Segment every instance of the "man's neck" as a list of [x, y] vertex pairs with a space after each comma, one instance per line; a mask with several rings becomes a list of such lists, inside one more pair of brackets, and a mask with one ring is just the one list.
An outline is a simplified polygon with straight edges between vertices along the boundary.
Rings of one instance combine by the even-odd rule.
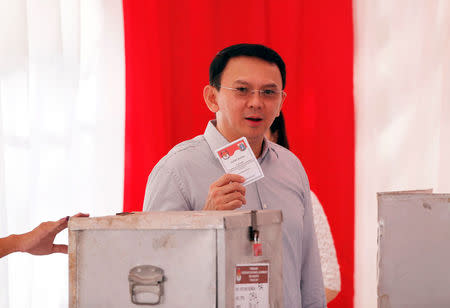
[[263, 147], [263, 142], [264, 138], [262, 137], [263, 138], [258, 138], [248, 139], [249, 144], [256, 158], [258, 158], [261, 156]]

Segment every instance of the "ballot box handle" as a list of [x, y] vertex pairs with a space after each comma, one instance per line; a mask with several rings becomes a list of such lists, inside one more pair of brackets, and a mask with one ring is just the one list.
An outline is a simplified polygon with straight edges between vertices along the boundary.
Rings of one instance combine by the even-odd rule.
[[161, 301], [163, 293], [163, 283], [165, 280], [164, 273], [164, 269], [151, 265], [140, 265], [132, 268], [129, 272], [128, 276], [130, 292], [131, 302], [137, 305], [158, 305]]

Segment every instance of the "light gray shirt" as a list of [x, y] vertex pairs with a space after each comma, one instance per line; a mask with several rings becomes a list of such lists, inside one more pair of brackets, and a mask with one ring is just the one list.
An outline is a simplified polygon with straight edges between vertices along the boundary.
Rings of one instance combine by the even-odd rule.
[[[240, 209], [247, 210], [281, 209], [283, 213], [283, 269], [284, 291], [284, 306], [288, 308], [325, 308], [326, 303], [320, 261], [313, 221], [309, 183], [303, 167], [297, 157], [288, 150], [264, 138], [262, 154], [258, 159], [265, 177], [247, 186], [246, 187], [246, 204]], [[202, 210], [206, 201], [210, 185], [225, 173], [214, 153], [215, 150], [229, 143], [215, 127], [215, 121], [209, 121], [204, 134], [178, 144], [164, 157], [156, 165], [149, 176], [146, 189], [143, 211]]]

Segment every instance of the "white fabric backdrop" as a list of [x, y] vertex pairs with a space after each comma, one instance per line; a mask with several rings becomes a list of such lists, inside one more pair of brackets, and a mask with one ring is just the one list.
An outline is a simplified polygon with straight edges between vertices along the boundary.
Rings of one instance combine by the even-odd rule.
[[[13, 0], [0, 0], [0, 205], [0, 236], [28, 231], [43, 221], [56, 219], [82, 211], [95, 216], [113, 214], [122, 210], [123, 193], [125, 92], [122, 0]], [[68, 307], [68, 262], [66, 255], [35, 257], [25, 254], [13, 254], [0, 260], [0, 307]], [[67, 230], [56, 239], [62, 243], [67, 243]]]
[[355, 58], [354, 73], [356, 120], [356, 163], [355, 308], [377, 308], [376, 280], [377, 230], [377, 209], [376, 192], [383, 191], [434, 188], [435, 192], [450, 192], [450, 2], [446, 0], [404, 0], [398, 1], [384, 0], [378, 1], [354, 0]]

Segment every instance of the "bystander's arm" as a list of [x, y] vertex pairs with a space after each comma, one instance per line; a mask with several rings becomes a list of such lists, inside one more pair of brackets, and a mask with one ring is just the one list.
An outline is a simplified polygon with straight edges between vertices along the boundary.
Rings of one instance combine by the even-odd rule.
[[[46, 255], [54, 253], [67, 253], [68, 245], [55, 244], [53, 243], [57, 234], [67, 227], [69, 216], [68, 216], [56, 221], [50, 221], [42, 223], [37, 227], [31, 231], [23, 234], [11, 235], [5, 238], [0, 238], [0, 258], [15, 252], [24, 252], [36, 255]], [[90, 215], [88, 214], [79, 213], [72, 217], [87, 217]]]
[[13, 234], [5, 238], [0, 238], [0, 258], [5, 256], [11, 253], [19, 251], [18, 250], [18, 241], [19, 243], [18, 235]]
[[332, 301], [332, 300], [336, 298], [340, 291], [330, 289], [326, 288], [325, 287], [325, 292], [327, 303], [327, 304]]

